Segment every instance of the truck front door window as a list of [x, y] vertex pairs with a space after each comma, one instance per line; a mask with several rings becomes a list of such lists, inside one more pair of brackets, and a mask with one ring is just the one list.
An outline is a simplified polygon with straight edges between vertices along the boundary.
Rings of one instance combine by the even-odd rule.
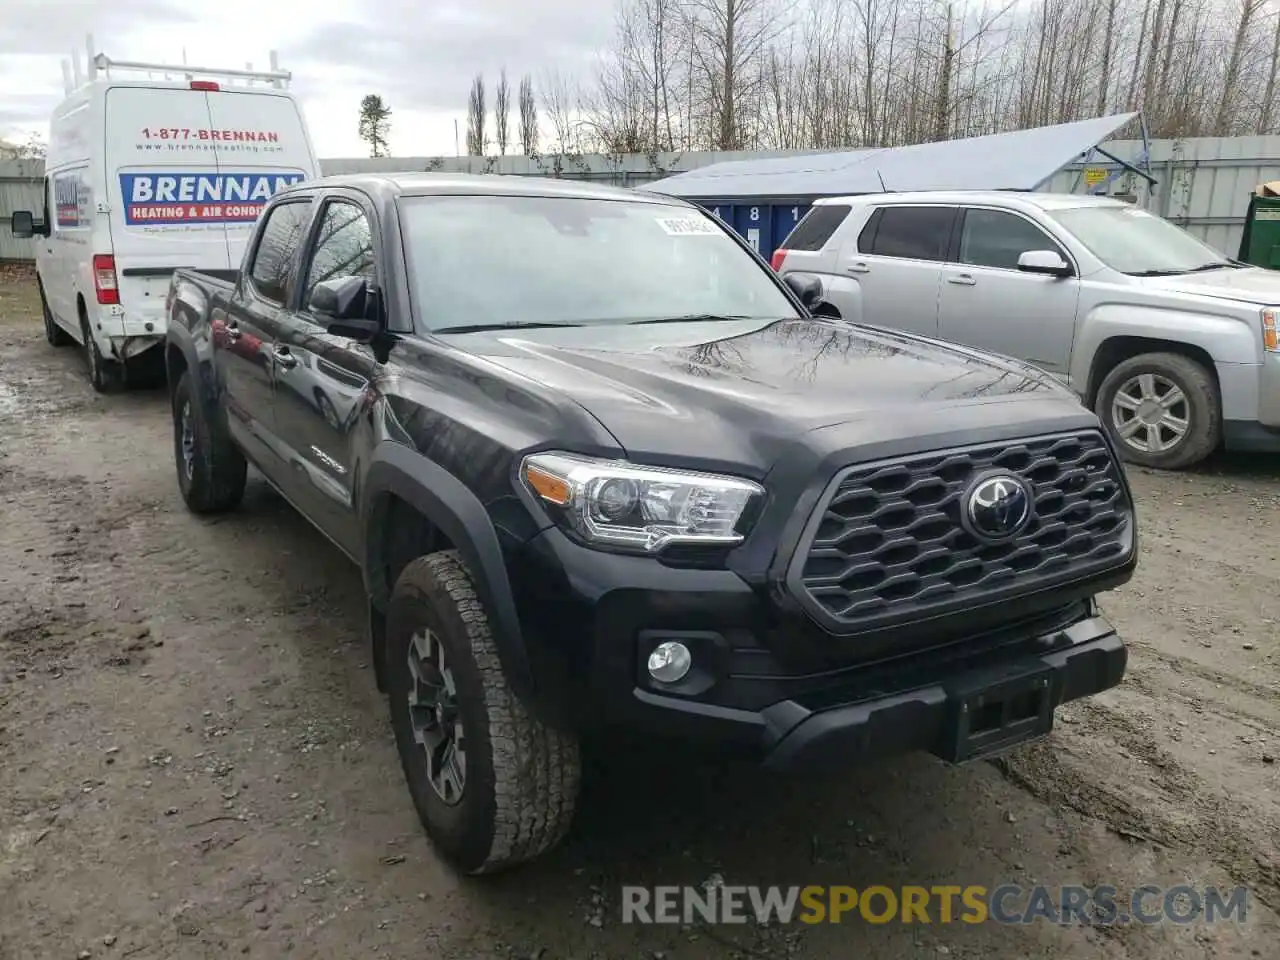
[[282, 203], [271, 210], [262, 231], [250, 270], [250, 279], [259, 295], [278, 304], [283, 304], [287, 297], [293, 259], [309, 218], [310, 201]]
[[360, 276], [372, 280], [374, 276], [374, 257], [371, 226], [363, 210], [357, 205], [342, 201], [334, 201], [328, 205], [323, 215], [315, 251], [309, 266], [303, 290], [302, 304], [305, 309], [314, 285], [328, 280], [353, 276]]
[[985, 209], [969, 209], [965, 214], [959, 253], [960, 262], [971, 265], [1016, 270], [1021, 253], [1036, 250], [1052, 250], [1067, 259], [1061, 248], [1034, 224], [1020, 216], [1008, 212]]

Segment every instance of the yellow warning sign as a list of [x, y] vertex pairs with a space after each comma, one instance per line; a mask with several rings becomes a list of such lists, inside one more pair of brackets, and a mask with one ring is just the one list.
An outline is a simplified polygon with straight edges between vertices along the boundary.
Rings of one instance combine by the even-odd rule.
[[1091, 167], [1084, 170], [1084, 180], [1087, 186], [1093, 187], [1107, 179], [1107, 170], [1104, 168]]

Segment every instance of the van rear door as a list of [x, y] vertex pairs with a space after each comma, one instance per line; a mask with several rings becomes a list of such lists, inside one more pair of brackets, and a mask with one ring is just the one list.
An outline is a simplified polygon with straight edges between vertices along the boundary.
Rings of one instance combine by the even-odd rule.
[[106, 119], [107, 173], [112, 205], [112, 236], [121, 303], [130, 321], [155, 321], [155, 329], [162, 331], [164, 300], [173, 268], [237, 269], [253, 225], [269, 197], [283, 187], [313, 175], [315, 163], [299, 109], [291, 97], [261, 90], [223, 91], [214, 83], [195, 81], [191, 88], [117, 87], [108, 91]]
[[206, 140], [211, 124], [206, 92], [200, 90], [126, 85], [112, 87], [106, 92], [104, 121], [105, 139], [104, 163], [110, 210], [111, 252], [114, 256], [120, 302], [129, 321], [163, 321], [165, 295], [174, 267], [226, 269], [226, 225], [208, 213], [199, 186], [217, 173], [216, 157]]
[[223, 190], [225, 240], [229, 267], [238, 267], [258, 216], [269, 198], [284, 187], [318, 175], [318, 166], [300, 108], [292, 96], [272, 90], [224, 88], [208, 94], [212, 144], [215, 149]]

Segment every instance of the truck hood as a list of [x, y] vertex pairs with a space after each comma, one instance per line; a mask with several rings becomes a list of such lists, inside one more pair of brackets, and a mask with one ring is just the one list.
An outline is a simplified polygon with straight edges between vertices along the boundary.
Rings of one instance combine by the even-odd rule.
[[1261, 306], [1280, 304], [1280, 272], [1257, 267], [1228, 268], [1200, 273], [1163, 277], [1140, 278], [1141, 285], [1146, 288], [1257, 304]]
[[966, 424], [1003, 425], [1023, 433], [1036, 416], [1090, 416], [1066, 387], [1027, 365], [956, 346], [878, 328], [817, 319], [691, 322], [463, 334], [457, 345], [484, 356], [487, 361], [567, 395], [595, 416], [631, 456], [720, 462], [766, 468], [796, 443], [813, 447], [816, 435], [841, 424], [839, 445], [949, 433]]

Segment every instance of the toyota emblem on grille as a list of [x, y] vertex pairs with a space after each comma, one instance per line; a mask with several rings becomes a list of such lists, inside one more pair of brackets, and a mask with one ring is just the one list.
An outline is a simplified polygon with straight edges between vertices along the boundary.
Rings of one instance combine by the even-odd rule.
[[1022, 532], [1030, 520], [1032, 503], [1030, 492], [1026, 486], [1019, 478], [1005, 474], [983, 477], [970, 488], [965, 503], [967, 525], [972, 533], [985, 540], [1007, 540]]

